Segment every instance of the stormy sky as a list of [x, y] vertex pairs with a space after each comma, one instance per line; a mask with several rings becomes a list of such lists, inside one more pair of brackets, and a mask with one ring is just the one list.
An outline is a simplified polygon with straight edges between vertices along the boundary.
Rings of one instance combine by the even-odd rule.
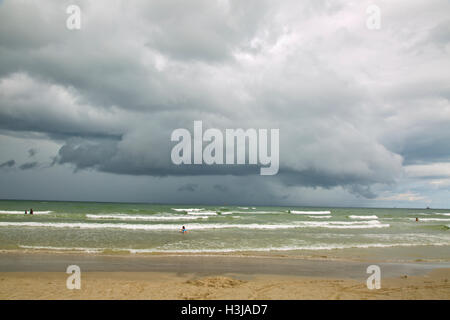
[[[338, 1], [191, 0], [187, 1], [63, 0], [2, 0], [0, 4], [0, 199], [34, 199], [216, 204], [413, 207], [450, 208], [450, 4], [448, 0]], [[202, 120], [204, 128], [280, 129], [279, 174], [263, 177], [251, 166], [174, 165], [170, 158], [172, 130], [182, 127], [192, 131], [194, 120]], [[66, 8], [73, 3], [81, 8], [81, 30], [68, 30]], [[368, 8], [372, 3], [380, 8], [380, 29], [367, 28]]]

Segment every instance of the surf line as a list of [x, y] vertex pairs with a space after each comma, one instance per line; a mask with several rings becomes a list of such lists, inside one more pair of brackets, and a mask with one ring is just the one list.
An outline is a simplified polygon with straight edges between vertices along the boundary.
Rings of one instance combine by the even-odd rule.
[[[179, 128], [174, 130], [171, 135], [171, 141], [175, 141], [180, 142], [172, 148], [171, 155], [172, 163], [176, 165], [200, 165], [204, 164], [211, 165], [231, 165], [236, 164], [245, 166], [248, 154], [248, 164], [255, 165], [260, 164], [260, 175], [277, 175], [279, 168], [279, 129], [270, 129], [270, 155], [269, 152], [268, 129], [255, 129], [251, 128], [244, 131], [244, 129], [225, 129], [225, 151], [224, 148], [224, 136], [221, 130], [213, 128], [207, 129], [204, 133], [202, 121], [194, 121], [193, 149], [192, 146], [192, 137], [190, 131], [184, 128]], [[203, 142], [210, 142], [203, 148]], [[248, 139], [248, 151], [245, 145]], [[193, 162], [192, 159], [192, 148], [193, 150]], [[235, 157], [235, 146], [237, 151]]]

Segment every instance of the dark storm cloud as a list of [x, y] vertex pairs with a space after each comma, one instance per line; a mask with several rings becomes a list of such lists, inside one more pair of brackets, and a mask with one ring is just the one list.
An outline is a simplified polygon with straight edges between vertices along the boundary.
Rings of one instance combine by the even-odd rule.
[[11, 160], [4, 162], [0, 164], [0, 168], [5, 168], [5, 167], [9, 168], [15, 166], [16, 163], [15, 160]]
[[59, 163], [63, 164], [68, 162], [76, 164], [76, 168], [80, 169], [101, 167], [103, 163], [107, 163], [114, 157], [116, 150], [116, 142], [109, 140], [103, 140], [95, 142], [87, 142], [79, 138], [71, 138], [59, 151]]
[[20, 169], [23, 170], [27, 170], [35, 168], [38, 166], [38, 162], [28, 162], [26, 163], [25, 163], [19, 166]]
[[368, 199], [373, 199], [377, 197], [377, 194], [372, 191], [370, 186], [364, 186], [359, 184], [355, 184], [353, 185], [345, 186], [346, 189], [353, 194], [354, 194], [359, 197], [360, 196], [364, 197]]
[[221, 192], [228, 192], [229, 190], [230, 189], [226, 186], [217, 184], [213, 186], [213, 188]]
[[[404, 105], [398, 106], [389, 120], [388, 126], [384, 126], [385, 130], [380, 139], [388, 149], [402, 156], [404, 160], [405, 165], [430, 163], [450, 161], [450, 131], [448, 127], [450, 120], [446, 105], [449, 100], [439, 94], [435, 94], [429, 99], [420, 96], [419, 100], [425, 100], [418, 106], [410, 96]], [[414, 108], [410, 106], [416, 104]]]
[[196, 184], [187, 184], [185, 185], [184, 185], [178, 188], [177, 191], [180, 191], [195, 192], [198, 187], [198, 185]]
[[38, 151], [35, 149], [32, 148], [28, 150], [29, 157], [33, 157]]
[[[379, 179], [375, 176], [370, 179], [366, 177], [359, 177], [352, 174], [327, 174], [314, 169], [312, 170], [306, 170], [299, 172], [280, 172], [280, 179], [288, 186], [293, 186], [300, 185], [314, 188], [321, 187], [326, 189], [330, 189], [337, 186], [342, 186], [351, 193], [360, 196], [370, 199], [376, 198], [376, 194], [371, 189], [369, 185], [379, 183], [389, 183], [389, 181], [385, 179]], [[394, 179], [390, 182], [393, 183]]]
[[280, 171], [280, 177], [285, 184], [289, 186], [301, 185], [311, 187], [321, 187], [330, 188], [341, 185], [344, 186], [351, 186], [367, 184], [381, 183], [386, 182], [384, 179], [374, 177], [370, 180], [366, 177], [358, 177], [352, 174], [329, 174], [312, 169], [310, 170], [304, 170], [299, 172], [289, 171]]
[[[77, 170], [89, 168], [93, 168], [103, 172], [132, 175], [142, 175], [165, 176], [171, 175], [176, 176], [189, 176], [202, 175], [206, 176], [231, 174], [241, 176], [259, 174], [260, 167], [255, 165], [248, 165], [244, 166], [238, 165], [193, 165], [179, 166], [172, 164], [169, 151], [166, 154], [166, 158], [161, 156], [153, 162], [140, 159], [127, 159], [125, 154], [118, 150], [118, 146], [116, 142], [112, 141], [97, 141], [93, 143], [84, 141], [80, 144], [71, 140], [60, 149], [56, 159], [57, 163], [62, 164], [68, 163], [74, 165]], [[157, 162], [161, 163], [158, 166]]]
[[[212, 166], [202, 165], [174, 166], [170, 159], [170, 133], [178, 127], [192, 131], [193, 120], [202, 120], [205, 128], [280, 128], [280, 173], [262, 181], [268, 195], [278, 188], [302, 187], [331, 189], [341, 187], [350, 193], [370, 199], [376, 196], [374, 185], [393, 185], [403, 174], [405, 164], [450, 161], [449, 75], [443, 71], [449, 66], [447, 50], [449, 21], [444, 13], [449, 6], [445, 1], [411, 4], [411, 10], [418, 10], [425, 15], [407, 16], [408, 3], [392, 4], [386, 11], [386, 23], [380, 32], [371, 32], [365, 28], [365, 3], [355, 4], [344, 1], [220, 1], [198, 0], [185, 4], [178, 1], [143, 1], [112, 3], [104, 1], [79, 1], [83, 15], [82, 30], [71, 32], [65, 28], [65, 2], [53, 0], [42, 3], [6, 2], [0, 13], [0, 129], [10, 132], [30, 132], [44, 135], [60, 146], [52, 164], [69, 165], [77, 171], [86, 169], [115, 174], [183, 177], [200, 176], [207, 180], [229, 175], [245, 177], [259, 175], [259, 166]], [[231, 191], [229, 185], [215, 184], [212, 189], [218, 192]], [[184, 185], [178, 191], [199, 191]]]
[[442, 135], [436, 136], [428, 135], [423, 136], [418, 138], [414, 140], [414, 144], [409, 144], [405, 145], [404, 149], [400, 151], [405, 159], [405, 164], [430, 163], [437, 162], [450, 161], [450, 144], [449, 137], [443, 136]]

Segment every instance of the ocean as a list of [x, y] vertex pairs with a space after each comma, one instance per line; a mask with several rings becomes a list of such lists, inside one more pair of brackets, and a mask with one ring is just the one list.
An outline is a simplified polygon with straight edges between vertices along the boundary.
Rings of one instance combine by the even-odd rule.
[[[249, 252], [289, 254], [304, 256], [344, 256], [348, 258], [378, 258], [394, 260], [427, 260], [450, 261], [450, 210], [382, 208], [329, 208], [293, 207], [225, 206], [181, 205], [164, 205], [129, 203], [61, 202], [47, 201], [16, 201], [2, 200], [0, 204], [0, 251], [43, 251], [115, 254], [200, 253], [208, 254], [221, 253], [245, 253]], [[34, 215], [25, 215], [24, 210], [34, 209]], [[183, 225], [187, 228], [187, 234], [178, 232]]]

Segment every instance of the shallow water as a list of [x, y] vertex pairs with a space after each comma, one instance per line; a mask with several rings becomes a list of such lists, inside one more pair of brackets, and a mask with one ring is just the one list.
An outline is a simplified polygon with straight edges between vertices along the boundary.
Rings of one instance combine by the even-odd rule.
[[[348, 252], [350, 256], [367, 256], [367, 252], [376, 252], [380, 259], [385, 251], [388, 259], [427, 259], [450, 260], [450, 210], [363, 208], [329, 208], [285, 207], [191, 206], [78, 202], [0, 201], [0, 250], [21, 250], [74, 251], [94, 253], [171, 253], [175, 252], [190, 253], [241, 252], [245, 251], [260, 252], [311, 252], [324, 255], [337, 255]], [[35, 212], [34, 216], [22, 214], [30, 208]], [[186, 235], [178, 231], [184, 225], [188, 231]]]

